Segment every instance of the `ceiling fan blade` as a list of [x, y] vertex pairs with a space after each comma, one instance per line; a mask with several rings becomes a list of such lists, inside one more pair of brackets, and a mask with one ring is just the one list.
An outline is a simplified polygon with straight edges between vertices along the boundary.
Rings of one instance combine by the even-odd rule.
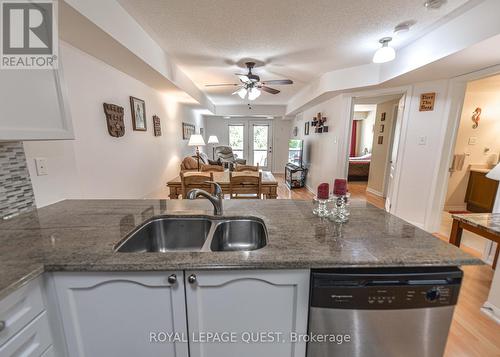
[[241, 84], [208, 84], [210, 85], [205, 85], [206, 87], [210, 87], [225, 86], [238, 86]]
[[282, 80], [273, 80], [263, 81], [262, 83], [265, 85], [269, 84], [272, 85], [286, 85], [293, 84], [293, 81], [289, 79], [284, 79]]
[[260, 89], [264, 91], [272, 94], [276, 94], [280, 93], [280, 91], [273, 88], [272, 88], [265, 86], [261, 86]]

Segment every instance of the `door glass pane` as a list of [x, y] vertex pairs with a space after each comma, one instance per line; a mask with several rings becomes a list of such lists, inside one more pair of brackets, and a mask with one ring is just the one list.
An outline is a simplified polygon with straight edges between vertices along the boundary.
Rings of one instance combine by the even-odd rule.
[[242, 125], [229, 125], [229, 145], [233, 150], [233, 154], [234, 154], [239, 158], [244, 158], [244, 126]]
[[268, 139], [268, 132], [269, 128], [268, 125], [253, 125], [253, 164], [256, 165], [258, 164], [263, 167], [267, 166]]

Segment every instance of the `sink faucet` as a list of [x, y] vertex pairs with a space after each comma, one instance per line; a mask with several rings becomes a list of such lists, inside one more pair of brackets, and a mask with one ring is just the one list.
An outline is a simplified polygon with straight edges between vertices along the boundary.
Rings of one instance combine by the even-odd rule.
[[214, 196], [204, 190], [200, 189], [194, 189], [190, 190], [187, 194], [187, 198], [191, 200], [196, 198], [202, 196], [206, 198], [213, 204], [214, 208], [214, 215], [219, 216], [223, 215], [223, 195], [222, 190], [219, 184], [213, 181], [207, 181], [204, 183], [209, 183], [214, 185], [215, 189], [214, 190]]

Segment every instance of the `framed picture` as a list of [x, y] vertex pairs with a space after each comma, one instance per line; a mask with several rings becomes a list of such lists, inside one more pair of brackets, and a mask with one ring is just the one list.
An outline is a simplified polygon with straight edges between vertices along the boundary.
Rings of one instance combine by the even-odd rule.
[[200, 135], [204, 136], [204, 128], [200, 128], [199, 133], [200, 131]]
[[298, 134], [298, 128], [296, 125], [293, 129], [293, 135], [295, 138]]
[[304, 128], [304, 133], [305, 135], [309, 135], [310, 124], [308, 120], [307, 122], [306, 120]]
[[383, 133], [384, 133], [385, 127], [384, 123], [383, 125], [382, 123], [380, 126], [380, 131], [378, 132]]
[[381, 115], [381, 121], [385, 121], [386, 119], [386, 112], [383, 112]]
[[147, 131], [146, 120], [146, 115], [145, 104], [144, 100], [143, 100], [130, 96], [131, 112], [132, 116], [133, 128], [134, 131]]
[[195, 125], [182, 122], [183, 138], [183, 140], [189, 140], [191, 136], [191, 135], [195, 133]]

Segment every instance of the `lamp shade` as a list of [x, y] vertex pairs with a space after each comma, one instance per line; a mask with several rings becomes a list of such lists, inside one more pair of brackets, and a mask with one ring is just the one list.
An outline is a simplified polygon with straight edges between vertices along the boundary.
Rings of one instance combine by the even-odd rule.
[[191, 146], [204, 146], [205, 144], [204, 140], [202, 135], [198, 134], [192, 134], [189, 140], [188, 145]]
[[216, 137], [218, 136], [212, 135], [210, 137], [209, 135], [208, 143], [211, 144], [218, 144], [219, 142], [218, 138]]
[[493, 180], [500, 181], [500, 163], [490, 171], [488, 173], [486, 176], [488, 178]]

